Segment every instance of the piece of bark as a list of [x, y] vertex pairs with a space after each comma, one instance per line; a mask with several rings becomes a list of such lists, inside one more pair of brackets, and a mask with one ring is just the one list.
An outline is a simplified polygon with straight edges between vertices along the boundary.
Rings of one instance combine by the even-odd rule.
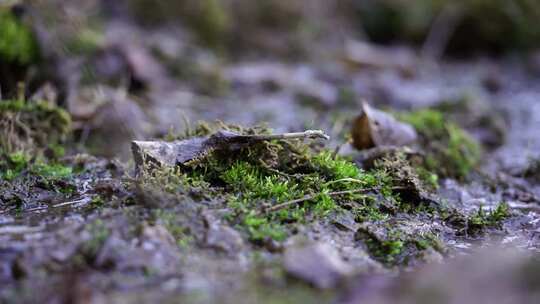
[[308, 130], [304, 132], [263, 135], [242, 135], [229, 131], [220, 131], [208, 137], [197, 137], [179, 141], [172, 142], [154, 141], [132, 141], [132, 150], [135, 162], [137, 168], [140, 168], [145, 162], [160, 166], [172, 166], [181, 165], [201, 157], [213, 151], [230, 151], [232, 152], [259, 142], [280, 139], [291, 139], [316, 138], [329, 139], [328, 135], [319, 130]]
[[373, 108], [364, 102], [362, 105], [362, 113], [354, 120], [351, 132], [353, 141], [352, 143], [355, 148], [361, 150], [384, 146], [403, 146], [414, 143], [417, 139], [417, 134], [415, 130], [411, 125], [398, 121], [390, 114]]

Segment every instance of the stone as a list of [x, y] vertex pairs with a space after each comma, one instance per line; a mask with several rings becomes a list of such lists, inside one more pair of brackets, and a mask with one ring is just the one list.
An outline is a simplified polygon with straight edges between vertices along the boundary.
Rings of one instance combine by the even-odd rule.
[[244, 244], [241, 235], [237, 231], [230, 227], [223, 225], [212, 225], [207, 229], [206, 240], [206, 245], [208, 246], [227, 253], [232, 254], [238, 253], [243, 247]]
[[335, 287], [346, 277], [352, 273], [352, 269], [342, 260], [334, 249], [327, 244], [319, 243], [315, 243], [300, 247], [287, 248], [284, 257], [284, 266], [287, 273], [291, 276], [311, 284], [316, 288], [325, 289]]

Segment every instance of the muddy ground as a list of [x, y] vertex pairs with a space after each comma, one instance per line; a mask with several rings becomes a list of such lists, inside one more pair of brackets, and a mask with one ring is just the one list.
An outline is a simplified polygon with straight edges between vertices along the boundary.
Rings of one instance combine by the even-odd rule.
[[[0, 299], [2, 303], [226, 303], [434, 303], [537, 303], [540, 299], [540, 233], [540, 58], [532, 51], [493, 56], [487, 51], [468, 57], [433, 57], [422, 53], [417, 46], [383, 46], [361, 41], [346, 31], [346, 39], [313, 42], [314, 51], [293, 58], [271, 48], [272, 56], [236, 53], [228, 58], [211, 46], [193, 43], [185, 26], [145, 27], [121, 13], [123, 8], [110, 8], [97, 1], [85, 1], [91, 10], [104, 5], [107, 13], [99, 26], [100, 37], [91, 39], [91, 51], [68, 51], [50, 42], [66, 35], [65, 23], [37, 32], [46, 61], [32, 68], [47, 71], [35, 87], [26, 86], [26, 99], [47, 99], [66, 109], [73, 118], [62, 156], [47, 157], [70, 172], [43, 173], [30, 165], [14, 176], [0, 175]], [[287, 238], [256, 238], [227, 214], [231, 207], [219, 187], [199, 187], [179, 181], [166, 191], [160, 181], [146, 182], [136, 170], [130, 146], [132, 140], [161, 140], [169, 136], [186, 133], [198, 121], [215, 121], [246, 126], [264, 124], [277, 133], [321, 129], [331, 136], [329, 141], [306, 141], [357, 161], [361, 154], [348, 142], [351, 125], [365, 101], [379, 109], [403, 112], [446, 104], [443, 114], [469, 132], [482, 146], [482, 159], [465, 179], [440, 176], [436, 188], [429, 191], [433, 200], [466, 215], [476, 215], [479, 209], [491, 212], [504, 201], [509, 207], [508, 215], [478, 233], [463, 233], [444, 218], [420, 212], [398, 212], [383, 221], [359, 220], [347, 209], [287, 225]], [[438, 242], [398, 253], [375, 251], [359, 231], [375, 232], [396, 226], [408, 236], [434, 234]], [[55, 0], [64, 13], [63, 18], [82, 18], [81, 7]], [[47, 11], [29, 7], [35, 26], [41, 26]], [[380, 196], [376, 202], [383, 205], [386, 199]]]

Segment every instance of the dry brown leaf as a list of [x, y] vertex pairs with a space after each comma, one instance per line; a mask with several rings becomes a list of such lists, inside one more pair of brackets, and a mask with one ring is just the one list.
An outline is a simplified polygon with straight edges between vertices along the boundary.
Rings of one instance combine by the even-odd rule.
[[352, 143], [355, 148], [361, 150], [384, 146], [404, 146], [415, 142], [417, 138], [417, 134], [414, 128], [408, 124], [398, 121], [390, 114], [373, 108], [365, 102], [362, 105], [362, 113], [354, 120], [351, 132], [353, 141]]

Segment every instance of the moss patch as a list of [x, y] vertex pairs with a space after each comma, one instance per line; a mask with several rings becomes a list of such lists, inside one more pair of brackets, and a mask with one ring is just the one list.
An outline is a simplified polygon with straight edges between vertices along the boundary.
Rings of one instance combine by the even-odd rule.
[[362, 226], [356, 233], [355, 238], [364, 242], [366, 248], [372, 257], [384, 264], [390, 266], [406, 265], [420, 253], [430, 248], [436, 251], [444, 254], [446, 249], [436, 232], [422, 230], [417, 226], [406, 223], [405, 221], [394, 220], [392, 221], [380, 222], [376, 224], [371, 223]]
[[[429, 249], [445, 252], [434, 223], [453, 223], [450, 214], [458, 215], [466, 224], [476, 221], [476, 215], [467, 215], [446, 206], [430, 198], [430, 189], [410, 161], [399, 153], [380, 159], [371, 170], [363, 170], [346, 158], [338, 156], [314, 143], [288, 139], [259, 142], [232, 152], [224, 150], [215, 150], [177, 168], [144, 168], [138, 182], [148, 189], [158, 189], [172, 194], [189, 196], [219, 209], [223, 220], [243, 233], [253, 244], [260, 245], [284, 241], [302, 226], [309, 226], [315, 222], [331, 224], [340, 213], [352, 214], [356, 223], [366, 228], [357, 233], [357, 239], [365, 244], [368, 251], [373, 257], [387, 265], [403, 265], [409, 263], [410, 257]], [[246, 128], [219, 124], [203, 124], [181, 136], [168, 135], [169, 139], [187, 138], [212, 134], [219, 128], [243, 134], [258, 134], [271, 133], [267, 128]], [[505, 211], [501, 209], [481, 219], [480, 226], [494, 228], [506, 218]], [[456, 225], [456, 235], [464, 228]]]
[[[160, 188], [170, 192], [179, 191], [179, 188], [204, 188], [205, 192], [223, 196], [226, 201], [229, 211], [225, 219], [247, 233], [250, 239], [256, 242], [261, 242], [268, 239], [283, 240], [290, 234], [291, 227], [299, 223], [304, 223], [317, 218], [322, 218], [339, 209], [341, 203], [350, 200], [358, 200], [364, 202], [370, 192], [379, 193], [388, 196], [392, 195], [392, 186], [382, 172], [372, 172], [364, 171], [348, 160], [299, 140], [275, 140], [267, 142], [261, 142], [232, 153], [223, 152], [210, 154], [191, 162], [180, 169], [163, 169], [152, 171], [152, 177], [144, 180], [159, 180]], [[225, 128], [243, 134], [267, 134], [271, 131], [262, 127], [252, 128], [242, 128], [237, 126], [209, 125], [202, 124], [192, 131], [188, 135], [207, 135], [217, 128]]]
[[[467, 132], [454, 123], [447, 120], [442, 112], [429, 109], [424, 109], [411, 112], [398, 114], [398, 118], [403, 121], [411, 124], [421, 136], [421, 144], [426, 152], [425, 169], [445, 177], [451, 177], [464, 180], [471, 171], [479, 163], [481, 155], [481, 147]], [[424, 174], [430, 174], [425, 171]]]
[[71, 123], [70, 115], [64, 110], [44, 102], [32, 102], [19, 99], [15, 100], [0, 100], [0, 177], [8, 180], [12, 180], [24, 173], [28, 175], [40, 177], [47, 180], [68, 178], [72, 173], [72, 168], [60, 164], [58, 160], [65, 152], [62, 144], [69, 134]]
[[22, 65], [27, 65], [35, 62], [39, 56], [39, 49], [33, 33], [30, 29], [14, 16], [10, 10], [0, 8], [0, 61], [2, 61]]
[[13, 153], [22, 152], [34, 156], [41, 155], [49, 146], [59, 152], [58, 146], [65, 140], [71, 130], [71, 119], [69, 114], [65, 110], [45, 102], [32, 102], [19, 99], [15, 100], [0, 100], [0, 151], [6, 153]]

